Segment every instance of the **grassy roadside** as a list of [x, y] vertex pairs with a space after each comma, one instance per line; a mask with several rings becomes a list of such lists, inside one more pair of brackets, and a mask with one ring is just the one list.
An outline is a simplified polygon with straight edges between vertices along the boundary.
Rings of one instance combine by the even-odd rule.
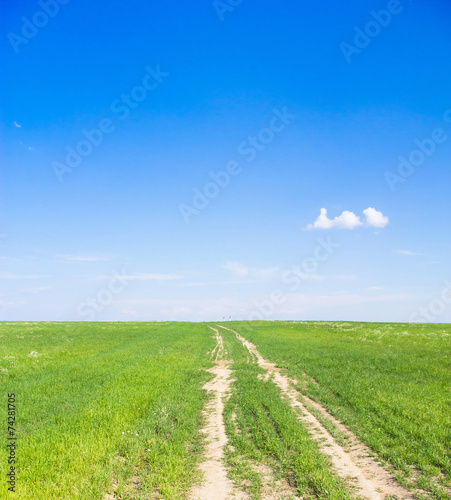
[[234, 379], [232, 396], [226, 403], [224, 415], [230, 447], [226, 454], [227, 462], [233, 478], [244, 486], [254, 499], [261, 499], [262, 487], [261, 477], [255, 469], [262, 464], [270, 466], [275, 472], [275, 477], [284, 477], [296, 491], [298, 496], [308, 499], [319, 498], [341, 500], [352, 498], [342, 481], [332, 474], [328, 460], [319, 450], [287, 402], [281, 399], [280, 391], [271, 380], [267, 381], [257, 378], [263, 372], [256, 363], [248, 363], [248, 352], [231, 332], [220, 329], [226, 349], [233, 360]]
[[300, 381], [299, 390], [322, 404], [362, 439], [383, 460], [391, 464], [404, 484], [423, 490], [424, 496], [446, 500], [450, 494], [443, 489], [451, 486], [451, 405], [450, 385], [451, 325], [382, 324], [302, 322], [245, 322], [229, 324], [255, 344], [263, 356], [288, 370], [290, 376]]
[[[215, 345], [206, 325], [168, 323], [1, 323], [0, 328], [0, 371], [4, 413], [3, 436], [6, 432], [6, 409], [7, 393], [16, 393], [18, 474], [16, 493], [7, 492], [6, 478], [0, 482], [0, 497], [36, 500], [89, 498], [102, 499], [114, 489], [123, 498], [148, 498], [152, 492], [160, 491], [165, 499], [182, 498], [195, 478], [202, 445], [198, 430], [201, 426], [206, 394], [201, 388], [210, 375], [203, 370], [210, 366], [206, 353]], [[6, 448], [2, 446], [0, 453], [2, 465], [7, 461]]]

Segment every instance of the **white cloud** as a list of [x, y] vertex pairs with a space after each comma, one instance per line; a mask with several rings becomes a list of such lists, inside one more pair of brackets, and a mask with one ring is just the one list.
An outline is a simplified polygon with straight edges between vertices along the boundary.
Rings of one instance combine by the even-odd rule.
[[21, 125], [19, 124], [15, 121], [14, 122], [15, 127], [20, 128], [21, 128]]
[[307, 227], [308, 230], [315, 229], [352, 229], [358, 226], [362, 225], [362, 223], [359, 216], [356, 216], [353, 212], [347, 211], [343, 211], [341, 215], [334, 218], [333, 220], [328, 218], [326, 208], [321, 208], [320, 214], [316, 220], [313, 224], [308, 224]]
[[388, 217], [384, 216], [382, 213], [371, 207], [366, 208], [363, 212], [365, 219], [363, 223], [358, 215], [350, 211], [343, 211], [342, 214], [332, 219], [328, 217], [326, 208], [321, 208], [320, 214], [313, 224], [308, 224], [306, 227], [307, 230], [320, 229], [353, 229], [360, 226], [373, 227], [377, 227], [381, 228], [386, 226], [389, 222]]
[[378, 211], [373, 207], [369, 207], [363, 211], [366, 217], [365, 225], [371, 227], [384, 228], [389, 222], [388, 217], [383, 215], [382, 212]]

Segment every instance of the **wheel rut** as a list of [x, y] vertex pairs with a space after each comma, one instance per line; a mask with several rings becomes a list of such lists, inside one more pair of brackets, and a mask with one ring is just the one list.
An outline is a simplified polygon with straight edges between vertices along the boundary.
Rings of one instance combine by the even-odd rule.
[[[382, 500], [388, 496], [396, 496], [403, 499], [414, 499], [414, 494], [398, 483], [392, 475], [371, 455], [368, 447], [364, 444], [340, 422], [329, 414], [325, 408], [298, 392], [293, 386], [290, 379], [281, 373], [280, 369], [273, 363], [263, 358], [254, 344], [232, 329], [219, 325], [217, 326], [234, 333], [262, 369], [266, 371], [265, 378], [273, 377], [273, 381], [280, 389], [282, 394], [289, 402], [292, 408], [300, 410], [298, 417], [306, 426], [313, 440], [317, 442], [322, 452], [329, 457], [337, 475], [349, 481], [356, 488], [356, 494], [363, 498], [371, 500]], [[302, 399], [312, 405], [349, 437], [353, 448], [349, 451], [342, 447], [312, 413], [311, 414], [299, 399]]]
[[205, 409], [206, 424], [202, 431], [206, 436], [207, 444], [204, 463], [202, 462], [200, 468], [204, 476], [203, 483], [194, 488], [189, 496], [190, 500], [247, 500], [248, 496], [236, 488], [233, 483], [228, 477], [224, 462], [224, 449], [228, 442], [223, 416], [224, 406], [224, 398], [230, 395], [230, 388], [232, 371], [229, 366], [233, 360], [224, 359], [226, 354], [224, 349], [223, 340], [218, 330], [210, 327], [215, 333], [217, 344], [209, 357], [215, 365], [207, 371], [215, 376], [202, 388], [213, 395]]

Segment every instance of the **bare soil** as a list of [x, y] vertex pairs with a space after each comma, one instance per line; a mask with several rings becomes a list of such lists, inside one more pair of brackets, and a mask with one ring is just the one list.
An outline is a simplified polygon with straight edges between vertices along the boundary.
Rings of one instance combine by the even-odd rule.
[[212, 328], [215, 333], [217, 344], [210, 356], [216, 366], [207, 371], [213, 374], [214, 378], [202, 387], [213, 395], [205, 410], [206, 424], [202, 431], [206, 436], [208, 442], [205, 456], [206, 460], [199, 466], [204, 475], [204, 482], [192, 490], [190, 496], [191, 500], [216, 500], [249, 499], [247, 495], [235, 488], [233, 482], [228, 478], [226, 469], [224, 465], [224, 448], [228, 442], [223, 416], [224, 406], [223, 399], [230, 394], [230, 387], [232, 370], [228, 367], [232, 361], [224, 359], [224, 351], [223, 340], [218, 331]]

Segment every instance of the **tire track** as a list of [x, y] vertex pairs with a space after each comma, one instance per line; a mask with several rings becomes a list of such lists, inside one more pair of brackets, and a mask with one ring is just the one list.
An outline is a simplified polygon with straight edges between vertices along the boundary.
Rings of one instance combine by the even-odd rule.
[[193, 489], [190, 495], [190, 500], [245, 500], [249, 497], [234, 487], [233, 482], [228, 478], [226, 469], [223, 463], [224, 455], [224, 448], [228, 442], [223, 416], [224, 406], [223, 398], [229, 395], [232, 371], [229, 367], [231, 361], [224, 359], [224, 349], [223, 340], [218, 330], [210, 327], [215, 333], [217, 344], [209, 357], [216, 365], [207, 371], [216, 376], [202, 388], [215, 395], [206, 407], [204, 414], [206, 418], [206, 424], [202, 431], [206, 436], [208, 442], [205, 456], [206, 460], [199, 466], [204, 475], [204, 482]]
[[380, 463], [370, 455], [369, 448], [365, 445], [339, 421], [331, 416], [325, 408], [310, 399], [307, 400], [327, 418], [335, 423], [339, 429], [351, 438], [352, 450], [348, 452], [336, 442], [334, 438], [313, 415], [306, 408], [297, 398], [304, 396], [293, 388], [288, 377], [282, 375], [276, 365], [264, 359], [259, 352], [254, 344], [243, 337], [237, 332], [221, 325], [216, 326], [233, 332], [236, 336], [248, 350], [251, 355], [255, 357], [259, 366], [266, 371], [266, 378], [273, 376], [274, 383], [279, 387], [282, 393], [288, 400], [292, 408], [298, 408], [303, 413], [297, 417], [304, 423], [313, 439], [317, 442], [322, 452], [330, 458], [337, 475], [352, 482], [356, 486], [358, 496], [371, 500], [382, 500], [387, 496], [396, 496], [403, 499], [414, 499], [414, 495], [398, 483], [390, 473], [384, 469]]

